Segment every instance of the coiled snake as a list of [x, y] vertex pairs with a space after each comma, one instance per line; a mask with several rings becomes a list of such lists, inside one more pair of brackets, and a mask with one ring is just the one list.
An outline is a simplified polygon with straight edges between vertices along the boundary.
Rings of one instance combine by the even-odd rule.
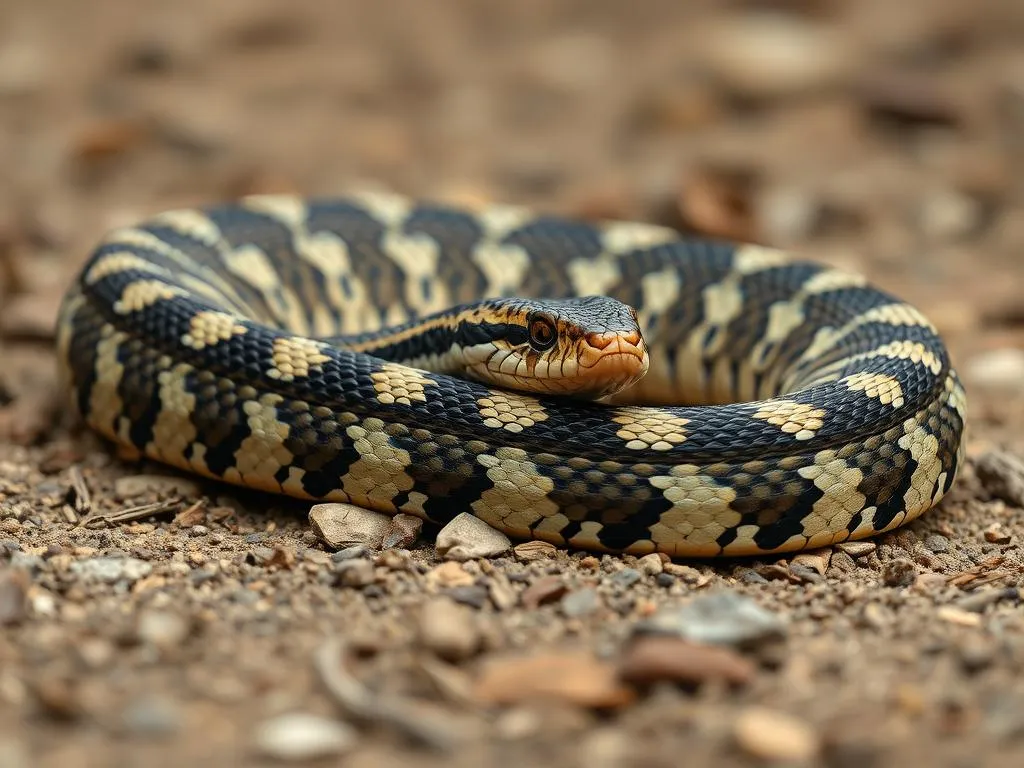
[[472, 210], [381, 194], [359, 194], [337, 199], [258, 196], [204, 209], [174, 210], [106, 235], [63, 300], [58, 323], [58, 354], [77, 411], [96, 432], [160, 462], [210, 478], [305, 499], [340, 500], [389, 513], [406, 512], [442, 523], [468, 511], [515, 538], [535, 538], [574, 548], [683, 556], [738, 555], [789, 551], [869, 536], [905, 524], [938, 502], [952, 485], [963, 457], [964, 392], [934, 326], [917, 310], [849, 273], [792, 259], [775, 249], [685, 238], [671, 229], [628, 222], [587, 223], [498, 206]]

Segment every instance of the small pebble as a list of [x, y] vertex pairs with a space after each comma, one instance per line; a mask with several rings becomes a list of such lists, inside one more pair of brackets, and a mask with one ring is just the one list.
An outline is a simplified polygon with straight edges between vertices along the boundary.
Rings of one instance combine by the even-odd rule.
[[177, 705], [168, 699], [152, 695], [148, 695], [133, 701], [123, 710], [121, 717], [122, 725], [127, 731], [137, 735], [152, 737], [163, 737], [172, 735], [180, 730], [182, 718], [181, 713]]
[[656, 553], [651, 553], [640, 558], [637, 562], [637, 566], [639, 571], [644, 574], [654, 576], [662, 573], [664, 568], [664, 564], [660, 555]]
[[753, 584], [767, 584], [770, 582], [767, 579], [755, 570], [751, 568], [745, 568], [741, 574], [741, 579], [744, 583]]
[[659, 587], [666, 588], [673, 586], [676, 582], [676, 577], [666, 573], [660, 573], [655, 578], [655, 582]]
[[519, 561], [528, 562], [556, 557], [557, 549], [554, 545], [546, 541], [538, 540], [532, 540], [516, 545], [513, 549], [514, 553]]
[[740, 712], [735, 719], [734, 736], [738, 745], [751, 756], [761, 760], [788, 763], [809, 761], [815, 757], [820, 749], [820, 739], [809, 724], [788, 714], [760, 707], [751, 707]]
[[520, 594], [520, 602], [526, 608], [532, 610], [543, 604], [556, 600], [566, 594], [568, 587], [559, 575], [541, 577]]
[[933, 534], [924, 539], [923, 545], [933, 553], [936, 554], [942, 554], [949, 551], [949, 540], [944, 536], [936, 534]]
[[27, 592], [28, 581], [23, 571], [12, 571], [6, 574], [0, 575], [0, 626], [10, 626], [19, 624], [26, 618], [28, 605]]
[[781, 637], [785, 634], [785, 625], [781, 619], [752, 600], [732, 592], [723, 591], [700, 596], [682, 605], [664, 607], [649, 618], [638, 623], [633, 630], [638, 634], [673, 635], [703, 644], [738, 647], [746, 646]]
[[476, 584], [460, 586], [449, 589], [445, 594], [456, 602], [472, 607], [476, 609], [480, 609], [487, 603], [489, 595], [487, 587]]
[[422, 518], [408, 514], [401, 513], [394, 516], [382, 541], [383, 549], [407, 548], [413, 545], [422, 531], [424, 522]]
[[255, 737], [255, 745], [259, 752], [273, 759], [290, 762], [303, 762], [336, 756], [350, 751], [357, 743], [357, 733], [349, 726], [339, 721], [305, 713], [291, 713], [278, 716], [259, 725]]
[[993, 450], [982, 454], [975, 462], [975, 471], [987, 491], [995, 497], [1016, 507], [1024, 507], [1024, 459], [1005, 451]]
[[850, 541], [837, 544], [836, 548], [854, 558], [859, 558], [864, 557], [876, 551], [877, 547], [876, 543], [872, 541]]
[[361, 544], [349, 546], [332, 553], [331, 560], [336, 563], [358, 558], [364, 558], [370, 554], [369, 548]]
[[789, 573], [798, 580], [799, 583], [809, 583], [814, 584], [823, 583], [825, 580], [823, 576], [815, 570], [800, 563], [792, 562], [789, 567]]
[[490, 581], [488, 585], [488, 590], [490, 599], [495, 608], [500, 611], [506, 611], [513, 607], [518, 601], [518, 595], [512, 587], [510, 582], [503, 575], [497, 574]]
[[372, 549], [381, 549], [384, 538], [392, 524], [391, 516], [345, 503], [327, 503], [314, 505], [309, 511], [308, 518], [313, 532], [332, 550], [360, 544]]
[[442, 587], [452, 588], [472, 585], [475, 581], [473, 575], [466, 571], [462, 564], [456, 561], [448, 561], [437, 566], [429, 571], [426, 575], [427, 582]]
[[903, 558], [898, 558], [893, 560], [885, 562], [882, 568], [882, 580], [885, 585], [892, 587], [908, 587], [913, 585], [917, 578], [917, 570], [915, 564], [910, 560]]
[[600, 596], [596, 590], [590, 587], [569, 592], [562, 597], [560, 605], [563, 614], [569, 618], [577, 618], [592, 614], [601, 606]]
[[375, 579], [375, 572], [374, 565], [370, 560], [361, 558], [345, 561], [336, 565], [337, 581], [342, 587], [364, 587], [373, 583]]
[[610, 580], [615, 585], [627, 588], [634, 585], [642, 579], [642, 574], [638, 570], [631, 568], [624, 568], [612, 576]]
[[162, 648], [172, 648], [179, 645], [187, 638], [191, 629], [189, 621], [179, 614], [169, 610], [155, 609], [146, 609], [139, 614], [136, 625], [136, 635], [141, 642], [150, 644]]
[[461, 661], [473, 655], [480, 646], [481, 638], [473, 615], [464, 607], [445, 597], [436, 597], [427, 602], [420, 608], [418, 636], [421, 644], [441, 658], [453, 662]]
[[819, 576], [824, 576], [828, 568], [831, 554], [831, 549], [821, 549], [811, 552], [802, 552], [795, 555], [792, 559], [790, 565], [790, 572], [797, 573], [800, 568], [810, 569]]
[[482, 520], [468, 513], [462, 512], [454, 518], [438, 532], [435, 545], [437, 551], [445, 560], [466, 561], [481, 558], [494, 557], [511, 549], [511, 541], [505, 534], [493, 528]]
[[135, 582], [152, 572], [152, 564], [135, 558], [101, 557], [74, 561], [70, 565], [71, 572], [84, 580], [112, 584], [120, 581]]

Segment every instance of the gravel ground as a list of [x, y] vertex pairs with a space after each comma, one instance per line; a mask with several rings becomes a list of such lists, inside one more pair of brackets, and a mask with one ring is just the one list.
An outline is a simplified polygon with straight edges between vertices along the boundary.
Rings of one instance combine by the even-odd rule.
[[[0, 12], [0, 345], [0, 766], [269, 765], [297, 762], [351, 766], [620, 765], [829, 765], [1020, 766], [1024, 761], [1024, 266], [1024, 9], [1017, 0], [699, 2], [612, 2], [414, 3], [97, 0], [7, 1]], [[640, 218], [698, 232], [757, 240], [858, 270], [919, 306], [941, 327], [970, 390], [968, 463], [954, 492], [934, 511], [902, 532], [786, 559], [672, 563], [659, 558], [599, 557], [506, 541], [468, 523], [445, 531], [248, 493], [185, 478], [118, 454], [65, 419], [52, 361], [53, 316], [62, 291], [102, 231], [152, 212], [260, 191], [332, 193], [367, 184], [441, 199], [510, 201], [575, 215]]]

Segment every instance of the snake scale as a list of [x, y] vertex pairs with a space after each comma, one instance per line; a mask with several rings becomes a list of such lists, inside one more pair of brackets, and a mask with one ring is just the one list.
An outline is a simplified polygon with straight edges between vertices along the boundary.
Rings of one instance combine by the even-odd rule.
[[[467, 511], [512, 537], [595, 551], [706, 557], [786, 552], [858, 539], [902, 526], [933, 506], [948, 492], [962, 463], [965, 393], [935, 327], [919, 311], [849, 272], [797, 260], [774, 248], [686, 237], [671, 229], [635, 222], [587, 222], [506, 206], [459, 207], [380, 192], [332, 198], [260, 195], [194, 209], [171, 210], [106, 234], [65, 296], [58, 319], [58, 355], [75, 410], [89, 428], [147, 457], [207, 478], [309, 500], [339, 500], [391, 514], [405, 512], [442, 524]], [[621, 302], [643, 335], [622, 343], [627, 369], [607, 391], [588, 398], [558, 391], [526, 391], [449, 371], [443, 362], [454, 354], [512, 380], [526, 367], [544, 383], [566, 368], [586, 368], [574, 339], [562, 336], [557, 306], [570, 318], [579, 306], [600, 328], [590, 336], [607, 346], [615, 322], [572, 297]]]

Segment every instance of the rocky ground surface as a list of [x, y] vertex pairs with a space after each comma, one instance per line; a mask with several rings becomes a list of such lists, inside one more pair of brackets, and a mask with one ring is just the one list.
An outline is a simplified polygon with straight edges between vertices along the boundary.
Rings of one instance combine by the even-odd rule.
[[[882, 0], [634, 4], [524, 0], [515, 3], [207, 2], [11, 0], [0, 11], [0, 396], [0, 767], [342, 763], [350, 766], [687, 765], [1016, 766], [1024, 762], [1024, 192], [1024, 15], [1018, 0]], [[103, 230], [158, 210], [260, 191], [337, 192], [367, 184], [443, 199], [511, 201], [582, 216], [636, 217], [694, 231], [781, 245], [835, 265], [855, 268], [916, 304], [940, 326], [970, 389], [968, 463], [955, 490], [934, 513], [890, 536], [789, 558], [704, 563], [587, 555], [505, 540], [464, 521], [443, 531], [299, 504], [199, 482], [123, 457], [68, 423], [52, 365], [53, 316], [62, 291]]]

